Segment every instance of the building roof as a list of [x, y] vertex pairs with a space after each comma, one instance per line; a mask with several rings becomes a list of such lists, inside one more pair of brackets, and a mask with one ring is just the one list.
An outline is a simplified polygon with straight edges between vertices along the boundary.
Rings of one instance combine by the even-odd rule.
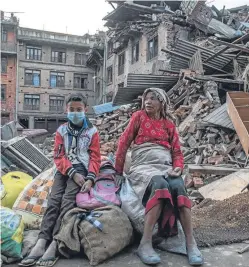
[[111, 112], [115, 110], [119, 109], [119, 106], [113, 106], [113, 102], [107, 102], [109, 103], [105, 103], [100, 105], [93, 106], [94, 113], [97, 115], [100, 115], [106, 113]]
[[151, 87], [155, 87], [163, 89], [168, 92], [172, 86], [176, 83], [179, 77], [177, 76], [167, 75], [163, 75], [141, 74], [133, 74], [129, 73], [127, 79], [127, 87], [119, 88], [114, 98], [113, 104], [115, 105], [119, 105], [128, 104], [132, 103], [134, 99], [143, 94], [144, 90]]

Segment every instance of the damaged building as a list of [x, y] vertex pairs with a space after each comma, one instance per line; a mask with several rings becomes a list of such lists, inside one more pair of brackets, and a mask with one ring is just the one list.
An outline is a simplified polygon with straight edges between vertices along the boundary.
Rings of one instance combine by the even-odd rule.
[[1, 120], [3, 125], [8, 122], [17, 118], [16, 101], [17, 79], [16, 81], [17, 59], [17, 34], [18, 20], [13, 13], [9, 14], [10, 13], [5, 13], [1, 11], [1, 57]]
[[[204, 76], [213, 74], [217, 75], [218, 86], [224, 88], [223, 96], [225, 97], [225, 90], [230, 89], [242, 90], [244, 84], [241, 71], [248, 64], [247, 47], [241, 50], [235, 45], [241, 43], [246, 44], [248, 36], [243, 35], [248, 32], [248, 6], [241, 7], [220, 11], [214, 6], [210, 7], [206, 6], [205, 1], [106, 1], [113, 6], [113, 11], [106, 15], [103, 19], [108, 30], [104, 46], [102, 59], [95, 54], [95, 58], [102, 60], [98, 67], [102, 69], [103, 80], [99, 103], [112, 102], [116, 105], [131, 103], [144, 89], [153, 86], [159, 87], [168, 90], [178, 81], [180, 70], [189, 68], [190, 61], [198, 65], [198, 58], [201, 58], [203, 66], [199, 74]], [[233, 75], [237, 75], [238, 79], [233, 80]], [[208, 76], [201, 78], [208, 81]], [[201, 66], [195, 65], [194, 70]], [[226, 45], [234, 40], [233, 44]]]

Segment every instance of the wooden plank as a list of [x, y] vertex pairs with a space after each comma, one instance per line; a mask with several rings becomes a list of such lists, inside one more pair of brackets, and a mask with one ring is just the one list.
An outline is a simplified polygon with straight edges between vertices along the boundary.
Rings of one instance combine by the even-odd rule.
[[223, 175], [227, 175], [241, 170], [248, 171], [249, 174], [249, 169], [236, 168], [228, 167], [222, 167], [206, 165], [194, 165], [190, 164], [189, 163], [188, 168], [189, 173], [195, 173], [208, 174]]
[[[236, 97], [236, 99], [241, 98], [243, 97], [238, 97], [238, 91], [236, 95], [232, 93], [228, 92], [227, 95], [227, 110], [235, 129], [239, 137], [242, 146], [247, 156], [249, 155], [249, 133], [247, 123], [248, 120], [249, 122], [249, 106], [245, 107], [236, 107], [233, 102], [233, 98]], [[246, 97], [243, 99], [249, 99], [249, 93], [240, 92], [242, 93], [240, 95]], [[239, 105], [239, 101], [237, 100], [238, 105]], [[245, 120], [245, 125], [244, 123]]]

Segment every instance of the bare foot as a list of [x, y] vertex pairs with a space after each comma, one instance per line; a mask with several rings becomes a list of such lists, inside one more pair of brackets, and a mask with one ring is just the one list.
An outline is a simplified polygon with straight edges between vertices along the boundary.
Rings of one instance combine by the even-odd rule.
[[[56, 259], [57, 247], [57, 241], [53, 240], [52, 242], [42, 257], [37, 264], [39, 266], [50, 266], [54, 263], [55, 257]], [[50, 260], [53, 259], [54, 259], [54, 260]]]
[[21, 264], [26, 265], [32, 264], [32, 263], [37, 261], [40, 257], [42, 257], [45, 252], [45, 248], [47, 243], [47, 240], [43, 239], [38, 239], [37, 243], [36, 244], [33, 248], [30, 253], [27, 257], [27, 259], [22, 260]]

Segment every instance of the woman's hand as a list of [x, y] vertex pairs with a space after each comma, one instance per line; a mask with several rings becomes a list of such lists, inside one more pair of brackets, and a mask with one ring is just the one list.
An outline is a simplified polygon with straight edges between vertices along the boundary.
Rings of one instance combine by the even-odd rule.
[[94, 183], [90, 180], [87, 180], [83, 185], [81, 189], [81, 192], [84, 193], [88, 193], [90, 190], [93, 184]]
[[179, 167], [175, 167], [177, 168], [168, 171], [168, 175], [172, 177], [179, 177], [182, 173], [182, 169]]

